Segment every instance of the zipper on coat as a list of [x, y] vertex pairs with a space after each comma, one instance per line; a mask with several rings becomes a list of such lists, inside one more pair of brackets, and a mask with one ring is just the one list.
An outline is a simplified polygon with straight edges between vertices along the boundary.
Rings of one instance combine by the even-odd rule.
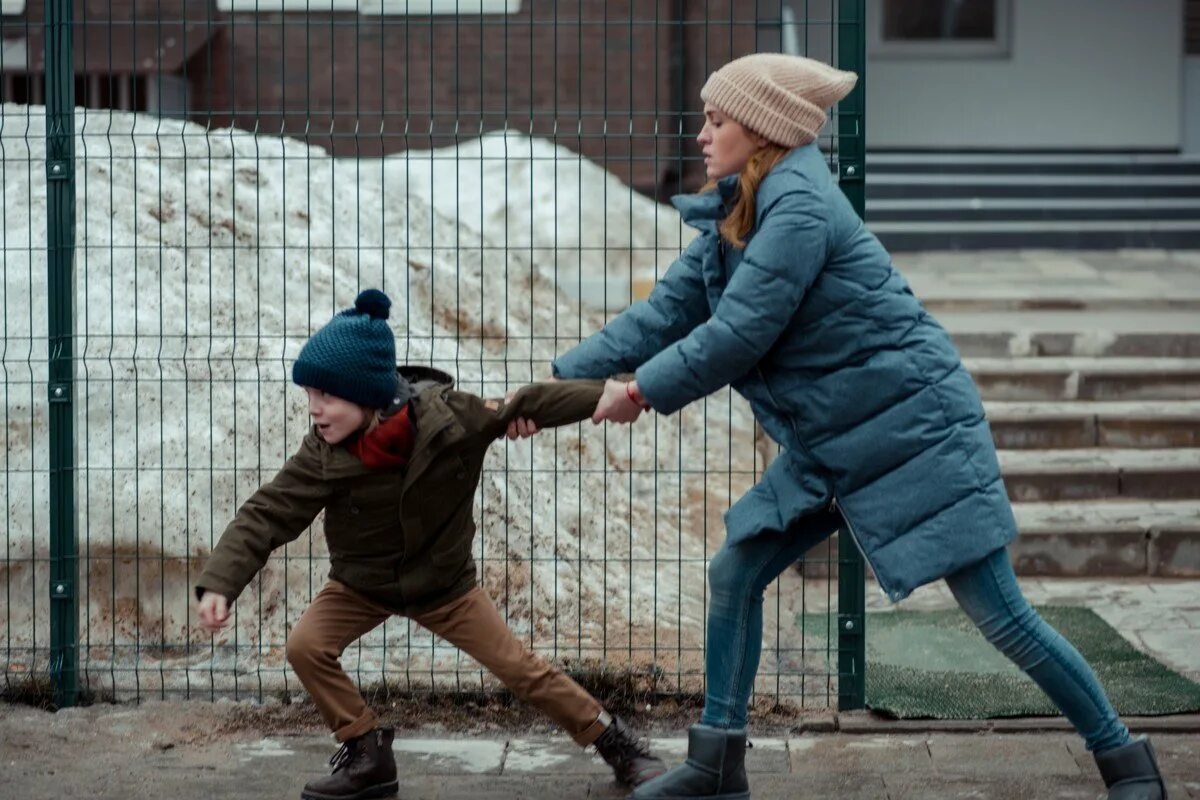
[[[865, 551], [853, 529], [853, 525], [835, 490], [833, 494], [833, 504], [838, 510], [845, 523], [849, 537], [854, 543], [864, 560], [874, 574], [881, 593], [891, 601], [891, 594], [884, 586], [879, 572]], [[798, 430], [794, 416], [789, 413], [787, 417], [797, 443], [800, 448], [815, 465], [820, 463], [805, 443]], [[756, 371], [773, 405], [782, 411], [783, 409], [776, 398], [761, 366], [756, 365]]]

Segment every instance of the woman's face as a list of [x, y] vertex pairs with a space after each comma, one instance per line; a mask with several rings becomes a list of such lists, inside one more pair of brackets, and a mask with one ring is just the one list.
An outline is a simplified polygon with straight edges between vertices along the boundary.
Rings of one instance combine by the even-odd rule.
[[707, 177], [712, 181], [740, 172], [746, 165], [753, 154], [767, 144], [767, 140], [749, 130], [706, 102], [704, 110], [705, 123], [697, 138], [703, 154]]

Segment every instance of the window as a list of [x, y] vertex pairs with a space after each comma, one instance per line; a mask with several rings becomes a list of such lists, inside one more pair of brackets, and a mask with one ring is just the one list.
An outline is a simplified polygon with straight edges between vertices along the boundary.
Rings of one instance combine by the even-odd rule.
[[1008, 0], [882, 0], [872, 5], [876, 11], [874, 20], [869, 20], [869, 45], [873, 55], [935, 57], [1003, 56], [1009, 54], [1010, 6]]
[[448, 15], [512, 14], [519, 12], [521, 5], [520, 0], [217, 0], [217, 10], [228, 12], [356, 12], [368, 15], [410, 15], [415, 16]]

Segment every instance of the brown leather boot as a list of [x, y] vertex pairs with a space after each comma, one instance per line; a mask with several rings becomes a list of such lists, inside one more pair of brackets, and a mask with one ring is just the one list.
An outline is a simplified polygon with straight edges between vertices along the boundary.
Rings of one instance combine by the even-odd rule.
[[329, 762], [333, 769], [331, 775], [308, 782], [302, 793], [302, 800], [366, 800], [370, 798], [384, 798], [394, 796], [398, 790], [397, 771], [392, 748], [394, 728], [378, 728], [359, 737], [345, 741]]
[[665, 772], [665, 766], [661, 760], [651, 754], [646, 743], [638, 739], [619, 717], [613, 717], [610, 723], [593, 743], [603, 760], [611, 767], [618, 782], [630, 786], [637, 786]]

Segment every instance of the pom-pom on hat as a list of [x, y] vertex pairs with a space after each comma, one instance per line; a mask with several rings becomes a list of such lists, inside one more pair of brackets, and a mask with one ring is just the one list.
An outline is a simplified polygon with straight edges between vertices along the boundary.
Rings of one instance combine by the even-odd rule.
[[317, 389], [366, 407], [382, 409], [392, 404], [398, 389], [394, 335], [388, 323], [391, 302], [386, 294], [376, 289], [365, 289], [357, 296], [354, 307], [341, 311], [327, 324], [315, 333], [304, 346], [293, 367], [292, 378], [296, 384]]

